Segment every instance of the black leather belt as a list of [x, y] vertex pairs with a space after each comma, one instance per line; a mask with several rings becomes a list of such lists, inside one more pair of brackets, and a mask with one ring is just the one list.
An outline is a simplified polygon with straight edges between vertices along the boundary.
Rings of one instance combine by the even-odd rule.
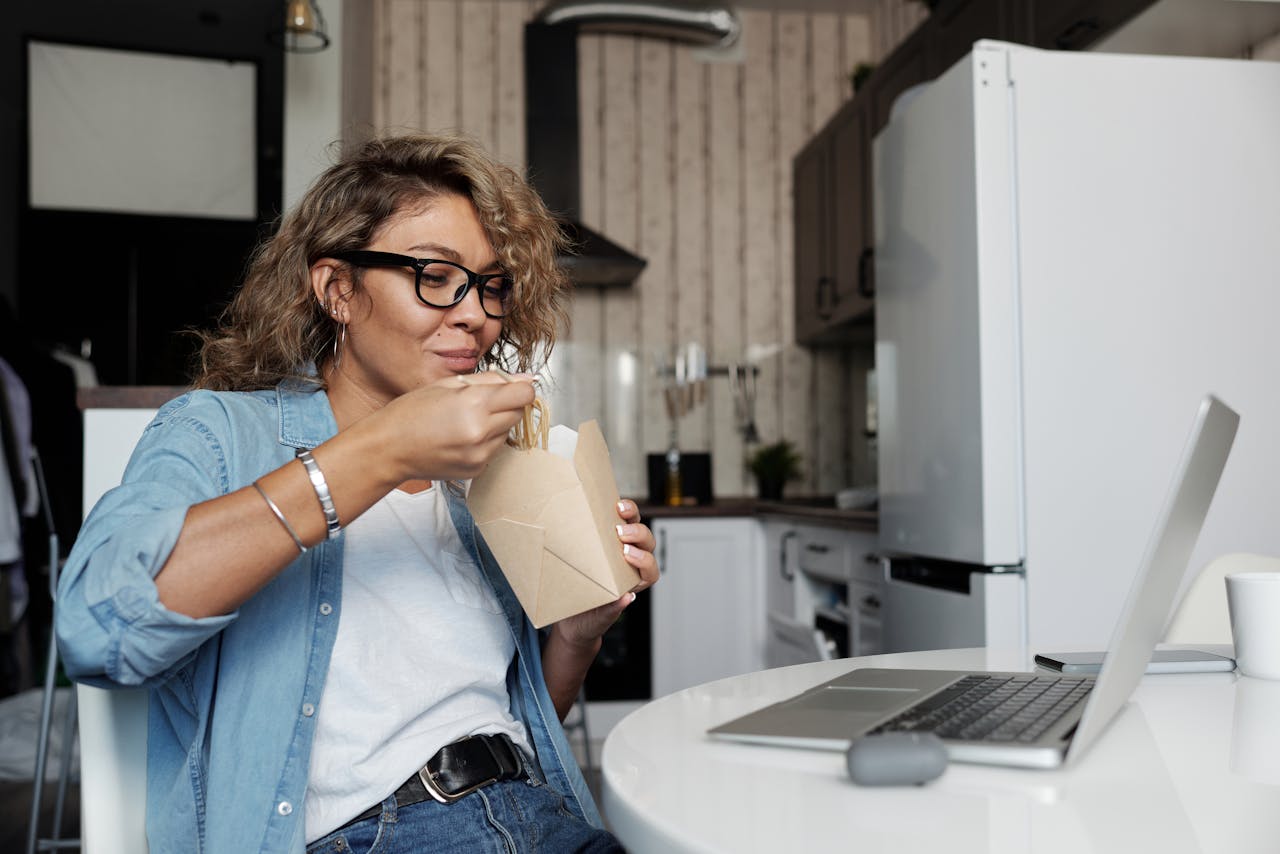
[[[425, 766], [407, 780], [394, 793], [398, 808], [432, 799], [444, 804], [450, 804], [475, 791], [496, 782], [524, 778], [527, 774], [519, 750], [506, 734], [481, 734], [464, 738], [440, 749]], [[380, 814], [383, 807], [378, 803], [347, 823], [344, 827]]]

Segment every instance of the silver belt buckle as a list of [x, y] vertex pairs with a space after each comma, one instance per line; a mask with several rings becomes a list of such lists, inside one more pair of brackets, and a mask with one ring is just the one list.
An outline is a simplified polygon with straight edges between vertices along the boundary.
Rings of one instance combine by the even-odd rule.
[[440, 787], [432, 775], [425, 766], [418, 771], [418, 776], [426, 790], [434, 800], [446, 805], [453, 803], [471, 793], [498, 781], [498, 777], [492, 777], [469, 786], [455, 793], [448, 793]]

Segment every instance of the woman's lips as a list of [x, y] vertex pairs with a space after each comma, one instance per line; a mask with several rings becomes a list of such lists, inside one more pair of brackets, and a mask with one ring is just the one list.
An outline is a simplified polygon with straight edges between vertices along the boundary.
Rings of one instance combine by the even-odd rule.
[[435, 354], [444, 361], [453, 371], [473, 371], [478, 363], [479, 355], [477, 351], [469, 349], [459, 349], [455, 350], [439, 351]]

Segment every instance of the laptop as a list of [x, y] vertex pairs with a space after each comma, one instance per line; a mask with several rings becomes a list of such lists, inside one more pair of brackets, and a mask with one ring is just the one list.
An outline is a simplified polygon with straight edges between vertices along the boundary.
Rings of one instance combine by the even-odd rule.
[[[1033, 768], [1058, 768], [1086, 751], [1130, 698], [1162, 633], [1232, 445], [1240, 416], [1211, 394], [1201, 402], [1168, 492], [1097, 677], [1040, 672], [947, 671], [868, 668], [856, 669], [795, 696], [710, 729], [707, 734], [716, 739], [784, 746], [844, 750], [858, 736], [894, 730], [935, 732], [943, 739], [950, 761]], [[993, 686], [998, 699], [1016, 695], [1017, 721], [993, 722], [990, 696], [975, 708], [969, 699]], [[957, 722], [953, 713], [963, 705]]]

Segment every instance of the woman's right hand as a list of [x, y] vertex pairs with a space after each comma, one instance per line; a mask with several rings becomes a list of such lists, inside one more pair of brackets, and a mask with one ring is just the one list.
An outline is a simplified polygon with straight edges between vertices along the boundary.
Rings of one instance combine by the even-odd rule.
[[442, 480], [468, 479], [477, 476], [506, 441], [511, 430], [535, 398], [532, 376], [484, 372], [439, 381], [404, 394], [369, 417], [378, 419], [380, 430], [385, 430], [391, 452], [395, 455], [405, 474], [405, 479]]
[[[414, 481], [465, 479], [478, 475], [501, 446], [534, 397], [532, 378], [493, 372], [443, 380], [407, 393], [344, 429], [312, 451], [315, 460], [324, 475], [340, 521], [345, 527], [394, 487]], [[297, 546], [258, 493], [250, 486], [191, 507], [173, 552], [155, 579], [161, 601], [169, 608], [196, 618], [231, 613], [298, 555]], [[306, 546], [314, 545], [325, 538], [325, 521], [312, 486], [300, 462], [292, 461], [257, 479]]]

